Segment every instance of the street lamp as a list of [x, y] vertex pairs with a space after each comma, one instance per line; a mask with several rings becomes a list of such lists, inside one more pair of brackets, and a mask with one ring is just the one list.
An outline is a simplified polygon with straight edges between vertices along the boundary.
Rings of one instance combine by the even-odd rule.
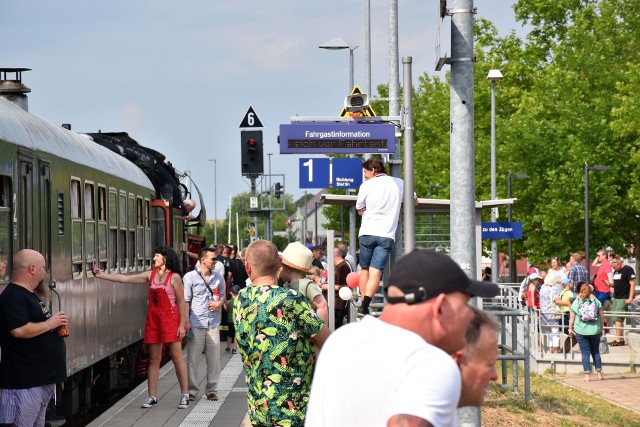
[[354, 86], [354, 62], [353, 51], [359, 47], [358, 45], [353, 46], [345, 42], [342, 38], [336, 37], [326, 42], [318, 47], [322, 49], [333, 50], [338, 50], [349, 49], [350, 53], [349, 60], [349, 67], [350, 71], [349, 78], [349, 84], [348, 93], [350, 93]]
[[[349, 49], [349, 84], [348, 93], [349, 95], [354, 87], [354, 60], [353, 51], [359, 47], [358, 45], [350, 45], [343, 40], [342, 38], [336, 37], [319, 46], [320, 49], [337, 50]], [[350, 222], [349, 227], [349, 251], [352, 255], [356, 253], [356, 213], [355, 206], [349, 208], [349, 218]], [[346, 194], [348, 195], [352, 192], [347, 189]], [[352, 154], [348, 157], [354, 157]]]
[[[491, 200], [495, 200], [497, 196], [496, 193], [496, 165], [495, 120], [495, 88], [496, 82], [500, 80], [503, 76], [499, 70], [491, 69], [486, 78], [491, 81]], [[492, 239], [491, 244], [492, 272], [491, 277], [492, 282], [496, 283], [498, 279], [498, 262], [497, 239]], [[491, 213], [491, 222], [495, 222], [497, 219], [497, 208], [492, 208]]]
[[584, 169], [585, 190], [584, 194], [585, 214], [584, 213], [585, 223], [585, 266], [589, 272], [590, 270], [589, 266], [591, 261], [589, 254], [589, 194], [588, 190], [589, 184], [589, 177], [588, 170], [598, 170], [603, 171], [610, 170], [610, 167], [605, 165], [598, 165], [590, 166], [585, 162]]
[[212, 161], [214, 164], [214, 238], [215, 244], [218, 244], [217, 225], [217, 193], [216, 195], [217, 189], [217, 164], [216, 159], [208, 159], [208, 161]]
[[[508, 249], [509, 271], [509, 279], [510, 283], [514, 283], [517, 281], [515, 267], [515, 263], [513, 262], [512, 251], [512, 240], [508, 238]], [[507, 198], [510, 199], [511, 197], [511, 178], [522, 179], [527, 179], [530, 177], [524, 173], [518, 173], [514, 174], [510, 171], [508, 171], [507, 178]], [[511, 203], [508, 206], [508, 222], [512, 222], [511, 209]]]

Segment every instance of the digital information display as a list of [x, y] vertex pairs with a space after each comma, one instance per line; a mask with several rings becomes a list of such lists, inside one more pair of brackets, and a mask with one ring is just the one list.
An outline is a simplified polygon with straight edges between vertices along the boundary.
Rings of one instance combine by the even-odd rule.
[[354, 154], [377, 153], [395, 153], [395, 128], [394, 124], [378, 123], [321, 123], [311, 122], [305, 123], [284, 124], [280, 125], [280, 154]]

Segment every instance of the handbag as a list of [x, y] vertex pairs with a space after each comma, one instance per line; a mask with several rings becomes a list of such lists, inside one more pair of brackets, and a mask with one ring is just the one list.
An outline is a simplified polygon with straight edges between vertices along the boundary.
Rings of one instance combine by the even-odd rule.
[[609, 345], [606, 340], [606, 338], [603, 333], [600, 338], [599, 347], [599, 353], [602, 354], [609, 354]]

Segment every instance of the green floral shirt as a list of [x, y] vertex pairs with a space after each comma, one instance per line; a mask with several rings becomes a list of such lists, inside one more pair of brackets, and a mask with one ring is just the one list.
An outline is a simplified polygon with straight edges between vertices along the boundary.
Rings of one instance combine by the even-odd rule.
[[248, 409], [252, 424], [287, 427], [303, 426], [313, 373], [315, 354], [315, 347], [311, 338], [321, 330], [323, 322], [313, 310], [308, 300], [297, 291], [276, 286], [248, 286], [242, 290], [234, 301], [233, 309], [237, 343], [243, 361], [248, 389]]

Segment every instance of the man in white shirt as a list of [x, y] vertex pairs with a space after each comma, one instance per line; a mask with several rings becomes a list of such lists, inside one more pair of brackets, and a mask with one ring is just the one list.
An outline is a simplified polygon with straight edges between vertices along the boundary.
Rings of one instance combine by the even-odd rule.
[[457, 426], [456, 410], [461, 394], [461, 376], [459, 367], [451, 356], [466, 345], [465, 332], [473, 316], [468, 300], [471, 296], [494, 297], [500, 290], [494, 283], [471, 281], [457, 264], [447, 256], [430, 250], [415, 250], [398, 261], [389, 279], [389, 286], [385, 287], [387, 303], [380, 318], [366, 316], [361, 321], [343, 326], [329, 337], [320, 353], [316, 366], [306, 417], [305, 426], [396, 427], [406, 425]]
[[393, 247], [402, 198], [402, 189], [397, 181], [402, 182], [386, 175], [383, 160], [376, 158], [370, 158], [363, 161], [364, 176], [365, 180], [360, 187], [356, 205], [356, 209], [362, 217], [361, 226], [359, 232], [360, 256], [359, 263], [361, 267], [359, 285], [360, 294], [362, 298], [361, 306], [358, 310], [358, 316], [369, 314], [369, 305], [378, 288], [383, 271]]

